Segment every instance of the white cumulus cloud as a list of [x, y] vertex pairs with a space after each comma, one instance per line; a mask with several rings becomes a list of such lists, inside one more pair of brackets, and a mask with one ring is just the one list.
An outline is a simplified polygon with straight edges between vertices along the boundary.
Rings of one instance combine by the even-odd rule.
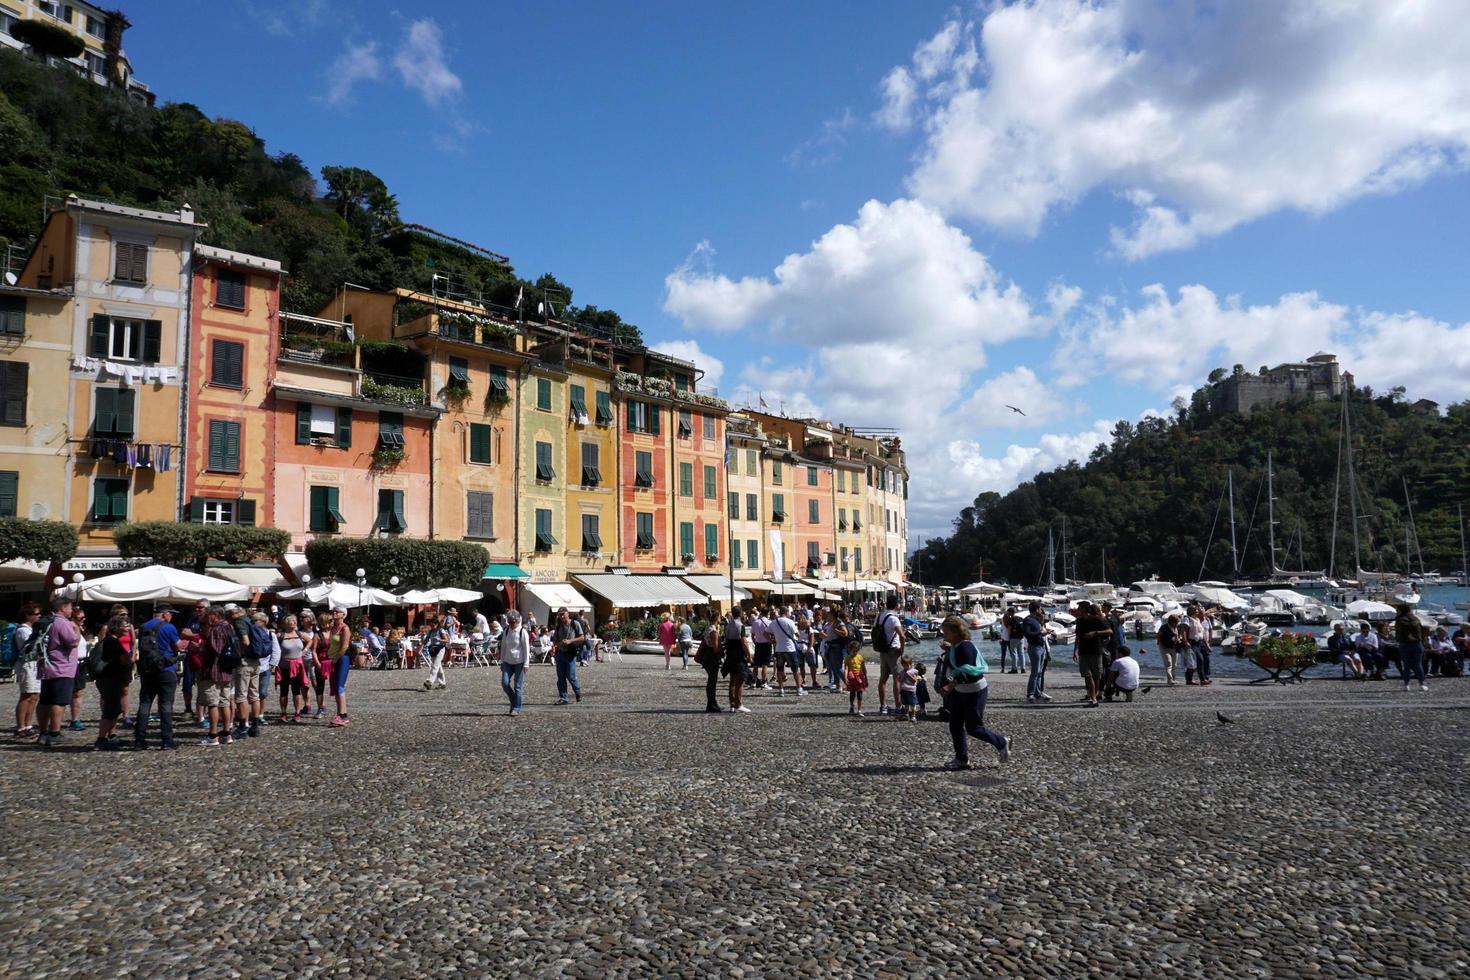
[[405, 38], [394, 58], [394, 65], [406, 86], [416, 91], [431, 106], [442, 106], [459, 95], [463, 88], [461, 79], [449, 66], [441, 29], [434, 20], [425, 18], [412, 22]]
[[382, 75], [382, 66], [377, 43], [372, 41], [360, 44], [347, 43], [342, 51], [329, 67], [326, 75], [327, 85], [322, 98], [328, 105], [343, 106], [350, 102], [356, 86], [363, 81], [378, 80]]
[[704, 351], [698, 342], [693, 340], [666, 340], [651, 345], [652, 350], [674, 357], [694, 362], [704, 373], [699, 383], [700, 389], [715, 389], [719, 386], [724, 374], [724, 365], [723, 361]]

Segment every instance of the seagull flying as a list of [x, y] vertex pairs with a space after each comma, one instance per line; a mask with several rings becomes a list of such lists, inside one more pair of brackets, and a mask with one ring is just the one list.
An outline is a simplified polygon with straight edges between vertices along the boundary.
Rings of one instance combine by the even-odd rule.
[[1004, 406], [1015, 413], [1024, 417], [1026, 413], [1017, 407], [1008, 404]]

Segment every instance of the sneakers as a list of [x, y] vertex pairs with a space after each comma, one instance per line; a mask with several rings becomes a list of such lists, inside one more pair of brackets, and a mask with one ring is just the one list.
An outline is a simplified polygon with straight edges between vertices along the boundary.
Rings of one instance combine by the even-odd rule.
[[796, 693], [797, 697], [805, 697], [807, 693], [804, 687], [798, 686]]
[[1406, 694], [1410, 689], [1410, 683], [1407, 681], [1403, 681], [1403, 690]]
[[259, 736], [259, 724], [251, 724], [246, 731], [246, 735], [249, 737], [254, 738]]
[[200, 740], [199, 745], [206, 747], [218, 747], [221, 743], [217, 738], [211, 737], [206, 737]]
[[292, 724], [300, 724], [302, 720], [301, 712], [296, 712], [292, 715], [290, 720]]
[[967, 760], [961, 760], [956, 757], [950, 759], [943, 764], [944, 769], [953, 771], [958, 770], [965, 770], [969, 768], [969, 764]]
[[1428, 692], [1429, 688], [1428, 689], [1427, 683], [1421, 682], [1419, 688], [1421, 692]]
[[859, 710], [855, 713], [858, 718], [862, 718], [866, 716], [863, 711]]
[[1037, 702], [1039, 698], [1032, 696], [1028, 696], [1026, 700], [1028, 704], [1033, 704]]
[[1012, 738], [1006, 735], [1003, 746], [999, 748], [999, 760], [1002, 765], [1008, 763], [1010, 758], [1012, 745]]
[[341, 715], [334, 715], [329, 723], [330, 727], [347, 727], [350, 723], [349, 718]]
[[1053, 700], [1051, 696], [1045, 693], [1039, 695], [1040, 700], [1047, 702], [1049, 702]]
[[423, 690], [428, 691], [432, 689], [432, 682], [426, 679], [423, 683]]
[[325, 706], [316, 708], [315, 717], [319, 719], [325, 717], [326, 713]]
[[566, 698], [559, 698], [555, 703], [554, 701], [554, 706], [564, 706], [570, 703]]
[[68, 726], [68, 730], [75, 732], [83, 731], [85, 726], [81, 720], [75, 719], [70, 722]]
[[740, 705], [734, 710], [740, 713], [751, 713], [751, 709], [743, 705]]
[[777, 689], [778, 697], [784, 698], [785, 694], [784, 686]]
[[880, 706], [880, 715], [886, 715], [890, 713], [889, 708], [885, 705]]
[[293, 720], [285, 713], [283, 712], [279, 714], [278, 723], [282, 724], [286, 724]]

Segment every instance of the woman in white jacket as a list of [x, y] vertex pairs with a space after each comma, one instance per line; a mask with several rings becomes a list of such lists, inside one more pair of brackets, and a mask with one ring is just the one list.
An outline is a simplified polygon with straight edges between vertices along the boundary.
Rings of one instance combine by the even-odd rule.
[[530, 642], [528, 632], [522, 624], [520, 614], [513, 610], [507, 614], [508, 624], [500, 638], [499, 655], [502, 687], [510, 703], [509, 716], [516, 717], [520, 714], [525, 673], [530, 657]]

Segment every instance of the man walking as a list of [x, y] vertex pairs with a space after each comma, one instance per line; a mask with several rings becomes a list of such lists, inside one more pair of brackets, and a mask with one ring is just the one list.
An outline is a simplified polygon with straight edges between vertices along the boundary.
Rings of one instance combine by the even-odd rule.
[[578, 658], [585, 639], [580, 621], [573, 620], [565, 607], [559, 611], [553, 637], [557, 689], [559, 697], [555, 705], [565, 705], [569, 703], [567, 695], [569, 686], [578, 703], [582, 700], [577, 674]]
[[802, 672], [803, 660], [797, 649], [797, 629], [789, 607], [778, 610], [776, 618], [770, 620], [770, 631], [773, 636], [774, 651], [776, 658], [776, 665], [778, 696], [784, 696], [785, 682], [785, 670], [789, 666], [794, 674], [797, 697], [805, 697], [806, 691], [802, 684]]
[[173, 711], [179, 676], [178, 660], [181, 637], [173, 622], [175, 611], [169, 604], [156, 607], [155, 616], [143, 624], [140, 635], [140, 644], [155, 643], [159, 655], [156, 661], [149, 657], [140, 657], [138, 663], [140, 686], [137, 717], [133, 740], [135, 749], [146, 749], [148, 727], [153, 703], [157, 701], [162, 750], [175, 749]]
[[902, 626], [897, 613], [899, 602], [899, 595], [895, 592], [888, 595], [885, 610], [877, 616], [872, 633], [874, 649], [880, 654], [880, 676], [878, 688], [880, 715], [890, 714], [887, 698], [891, 681], [893, 699], [891, 713], [903, 720], [899, 710], [900, 661], [903, 653], [904, 641]]

